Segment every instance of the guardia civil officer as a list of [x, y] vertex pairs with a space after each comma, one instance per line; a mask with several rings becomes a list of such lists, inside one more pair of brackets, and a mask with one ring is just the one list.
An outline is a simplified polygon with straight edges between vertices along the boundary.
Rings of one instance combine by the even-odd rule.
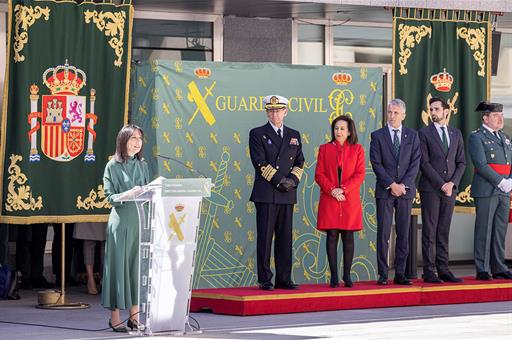
[[275, 234], [274, 252], [276, 272], [275, 282], [275, 288], [288, 289], [295, 289], [299, 287], [291, 281], [292, 258], [292, 228], [293, 206], [297, 200], [297, 190], [303, 171], [304, 161], [300, 133], [284, 125], [283, 122], [287, 112], [288, 99], [277, 95], [268, 95], [263, 101], [269, 121], [264, 125], [251, 130], [249, 136], [249, 145], [251, 160], [255, 170], [255, 179], [250, 200], [254, 202], [256, 207], [257, 243], [257, 270], [259, 287], [263, 290], [272, 290], [274, 286], [272, 282], [273, 273], [270, 268], [270, 262], [272, 239]]
[[504, 247], [510, 204], [510, 192], [512, 188], [511, 170], [512, 152], [512, 145], [509, 137], [501, 131], [504, 125], [503, 104], [482, 102], [475, 109], [482, 114], [482, 126], [471, 134], [469, 140], [469, 153], [475, 170], [471, 188], [471, 196], [475, 198], [476, 215], [474, 235], [474, 257], [477, 275], [476, 280], [493, 280], [491, 278], [512, 279], [512, 274], [506, 266], [504, 256]]

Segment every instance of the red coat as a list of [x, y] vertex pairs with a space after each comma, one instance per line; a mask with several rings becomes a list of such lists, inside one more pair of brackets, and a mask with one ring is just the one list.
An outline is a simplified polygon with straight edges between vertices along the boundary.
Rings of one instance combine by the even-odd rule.
[[[363, 182], [365, 174], [365, 157], [363, 147], [359, 144], [350, 144], [347, 142], [342, 146], [336, 142], [331, 142], [320, 146], [315, 173], [315, 181], [320, 187], [320, 199], [318, 208], [317, 225], [317, 229], [322, 230], [331, 229], [352, 230], [357, 231], [362, 229], [362, 207], [360, 197], [360, 187]], [[339, 202], [330, 194], [333, 188], [339, 187], [338, 178], [338, 165], [341, 161], [342, 171], [342, 175], [341, 186], [345, 193], [345, 201]]]

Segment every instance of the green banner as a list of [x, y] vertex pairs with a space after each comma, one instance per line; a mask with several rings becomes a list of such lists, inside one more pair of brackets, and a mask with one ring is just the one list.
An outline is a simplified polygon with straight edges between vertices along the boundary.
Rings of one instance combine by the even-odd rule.
[[12, 223], [105, 221], [109, 210], [103, 191], [102, 181], [104, 166], [114, 152], [117, 132], [126, 120], [127, 113], [133, 7], [129, 4], [123, 5], [48, 1], [12, 0], [9, 4], [9, 22], [8, 49], [1, 133], [1, 158], [2, 186], [0, 222]]
[[[430, 121], [428, 100], [433, 97], [440, 97], [446, 100], [450, 106], [449, 125], [460, 129], [467, 144], [470, 133], [481, 125], [481, 116], [474, 111], [479, 102], [489, 98], [491, 70], [491, 24], [488, 12], [453, 11], [408, 9], [395, 9], [393, 21], [393, 96], [405, 100], [407, 107], [405, 125], [417, 129], [428, 125]], [[467, 167], [459, 187], [459, 192], [456, 198], [456, 211], [472, 211], [473, 200], [470, 196], [470, 192], [473, 167], [466, 148]], [[416, 208], [421, 204], [418, 191], [415, 201]]]
[[[211, 196], [203, 200], [201, 221], [195, 267], [195, 288], [245, 286], [256, 284], [256, 220], [254, 204], [249, 199], [254, 179], [254, 169], [250, 161], [248, 143], [250, 129], [267, 123], [267, 117], [261, 100], [268, 94], [278, 94], [291, 99], [285, 125], [300, 131], [305, 159], [305, 171], [298, 189], [298, 203], [294, 208], [293, 245], [293, 281], [301, 283], [328, 283], [329, 277], [325, 246], [325, 234], [316, 230], [316, 217], [320, 190], [313, 180], [319, 145], [330, 140], [330, 121], [341, 114], [351, 115], [355, 121], [360, 142], [368, 152], [371, 132], [380, 127], [382, 114], [382, 70], [378, 68], [353, 68], [305, 66], [273, 64], [154, 61], [133, 67], [132, 80], [133, 89], [132, 119], [144, 129], [146, 139], [145, 154], [153, 176], [171, 178], [210, 177], [214, 186]], [[357, 233], [352, 275], [355, 280], [368, 280], [376, 278], [375, 251], [376, 225], [374, 194], [375, 179], [367, 155], [366, 178], [361, 190], [363, 205], [364, 230]]]

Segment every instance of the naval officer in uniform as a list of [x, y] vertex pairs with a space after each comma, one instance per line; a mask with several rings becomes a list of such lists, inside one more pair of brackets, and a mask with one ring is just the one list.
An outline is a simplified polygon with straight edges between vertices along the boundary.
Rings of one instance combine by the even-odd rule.
[[511, 170], [512, 152], [512, 146], [509, 137], [501, 131], [504, 125], [503, 104], [482, 102], [475, 109], [482, 114], [482, 126], [471, 134], [469, 138], [469, 152], [474, 168], [474, 175], [471, 188], [471, 196], [475, 198], [476, 215], [474, 235], [474, 257], [477, 275], [476, 280], [493, 280], [491, 278], [512, 279], [512, 274], [506, 266], [504, 256], [504, 245], [510, 205], [510, 192], [512, 188]]
[[269, 123], [251, 130], [249, 136], [250, 157], [255, 170], [255, 176], [253, 188], [250, 199], [256, 206], [257, 242], [257, 270], [259, 287], [263, 290], [273, 290], [274, 286], [271, 281], [273, 276], [270, 266], [271, 249], [273, 236], [275, 235], [274, 253], [276, 273], [275, 282], [275, 288], [288, 289], [295, 289], [299, 287], [291, 281], [292, 259], [292, 227], [293, 207], [297, 200], [297, 187], [303, 174], [304, 158], [302, 151], [300, 132], [283, 125], [284, 119], [287, 114], [288, 99], [277, 95], [265, 96], [263, 100]]

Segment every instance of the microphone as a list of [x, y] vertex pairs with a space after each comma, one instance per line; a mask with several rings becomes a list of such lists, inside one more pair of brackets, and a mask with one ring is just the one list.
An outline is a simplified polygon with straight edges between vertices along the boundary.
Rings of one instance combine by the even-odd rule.
[[177, 159], [172, 157], [166, 156], [159, 154], [158, 154], [155, 156], [162, 158], [162, 159], [171, 160], [178, 163], [184, 167], [189, 171], [192, 173], [196, 174], [203, 178], [208, 178], [206, 175], [201, 172], [200, 171], [188, 166], [188, 165], [181, 161]]

